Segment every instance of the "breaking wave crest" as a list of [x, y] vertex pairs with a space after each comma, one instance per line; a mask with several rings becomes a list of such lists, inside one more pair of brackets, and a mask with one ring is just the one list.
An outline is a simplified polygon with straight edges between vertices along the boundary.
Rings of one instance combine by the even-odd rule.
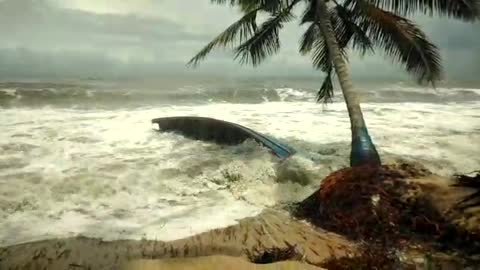
[[[266, 87], [241, 85], [226, 87], [207, 87], [199, 86], [185, 87], [137, 89], [117, 87], [102, 87], [95, 85], [40, 83], [0, 83], [0, 107], [38, 107], [49, 106], [69, 108], [115, 108], [153, 106], [169, 104], [185, 105], [219, 103], [248, 104], [256, 104], [268, 102], [315, 102], [316, 94], [316, 88]], [[377, 89], [364, 89], [359, 92], [364, 102], [373, 103], [423, 102], [432, 103], [480, 101], [480, 89], [440, 88], [436, 90], [420, 88], [394, 86]], [[333, 101], [342, 102], [342, 95], [338, 92]]]

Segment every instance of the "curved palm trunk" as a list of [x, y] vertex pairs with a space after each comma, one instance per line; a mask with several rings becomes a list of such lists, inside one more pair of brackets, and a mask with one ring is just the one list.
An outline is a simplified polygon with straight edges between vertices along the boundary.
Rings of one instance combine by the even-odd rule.
[[347, 107], [351, 123], [352, 139], [350, 162], [351, 166], [355, 166], [359, 165], [368, 164], [380, 165], [381, 161], [376, 149], [369, 135], [363, 116], [359, 102], [359, 98], [353, 88], [347, 65], [343, 58], [334, 33], [332, 27], [327, 7], [325, 0], [317, 0], [317, 22], [326, 42], [343, 94]]

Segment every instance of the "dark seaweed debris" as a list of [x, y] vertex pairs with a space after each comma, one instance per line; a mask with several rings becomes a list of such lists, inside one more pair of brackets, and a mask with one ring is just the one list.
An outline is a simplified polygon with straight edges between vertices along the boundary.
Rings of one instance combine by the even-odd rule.
[[400, 262], [400, 261], [394, 251], [387, 249], [380, 245], [363, 245], [357, 253], [341, 257], [331, 257], [317, 266], [330, 270], [353, 270], [351, 269], [360, 270], [389, 270], [393, 269], [400, 270], [414, 270], [415, 266]]
[[[408, 184], [403, 180], [410, 177], [421, 176], [429, 174], [423, 170], [401, 165], [400, 168], [391, 168], [387, 166], [380, 167], [372, 167], [368, 166], [349, 168], [338, 171], [328, 176], [322, 183], [321, 187], [316, 193], [300, 204], [297, 213], [301, 217], [306, 218], [316, 225], [339, 233], [355, 240], [365, 240], [371, 242], [381, 242], [386, 245], [395, 245], [406, 238], [405, 229], [422, 232], [437, 232], [440, 215], [427, 202], [418, 200], [407, 202], [401, 199], [403, 194], [406, 194], [409, 188]], [[415, 207], [410, 207], [410, 204], [415, 204]]]
[[[407, 180], [431, 175], [432, 174], [419, 166], [404, 164], [376, 167], [372, 166], [365, 166], [346, 168], [333, 173], [324, 179], [319, 190], [298, 205], [294, 212], [297, 217], [307, 219], [315, 225], [340, 234], [357, 241], [364, 241], [372, 245], [379, 245], [387, 249], [407, 247], [410, 243], [423, 243], [431, 248], [438, 250], [459, 252], [465, 255], [480, 254], [480, 237], [449, 222], [432, 204], [426, 197], [416, 195], [419, 187]], [[475, 178], [462, 178], [463, 184], [478, 188], [478, 182]], [[476, 196], [469, 196], [467, 202], [478, 197], [478, 191]], [[468, 205], [477, 205], [477, 201]]]

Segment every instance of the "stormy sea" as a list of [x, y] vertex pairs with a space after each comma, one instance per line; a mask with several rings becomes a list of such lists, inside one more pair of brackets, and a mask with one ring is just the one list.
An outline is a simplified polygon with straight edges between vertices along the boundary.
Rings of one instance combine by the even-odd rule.
[[[328, 105], [316, 103], [316, 92], [320, 82], [314, 80], [224, 80], [171, 81], [155, 83], [139, 83], [88, 81], [44, 82], [1, 82], [0, 88], [0, 247], [35, 240], [82, 235], [110, 239], [142, 239], [173, 240], [211, 229], [233, 224], [239, 219], [257, 214], [264, 208], [299, 201], [312, 193], [327, 174], [348, 165], [350, 135], [348, 115], [340, 93]], [[363, 83], [357, 85], [370, 132], [384, 161], [404, 160], [420, 162], [436, 174], [448, 176], [457, 173], [467, 173], [480, 167], [480, 88], [452, 86], [422, 87], [404, 83]], [[151, 126], [150, 119], [168, 116], [205, 116], [238, 123], [275, 138], [297, 149], [297, 154], [283, 162], [251, 140], [236, 146], [224, 146], [189, 139], [173, 133], [160, 133]]]

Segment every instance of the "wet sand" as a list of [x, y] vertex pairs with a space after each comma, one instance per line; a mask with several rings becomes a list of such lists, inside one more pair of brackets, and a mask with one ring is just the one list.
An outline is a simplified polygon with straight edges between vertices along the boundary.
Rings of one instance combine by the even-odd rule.
[[162, 269], [183, 270], [224, 270], [228, 269], [241, 270], [317, 270], [325, 269], [297, 261], [287, 261], [268, 264], [254, 264], [238, 257], [224, 256], [210, 256], [206, 257], [174, 259], [152, 260], [140, 260], [127, 263], [121, 270], [158, 270]]
[[[255, 254], [262, 250], [274, 247], [285, 248], [289, 245], [296, 245], [296, 250], [301, 254], [301, 258], [294, 258], [299, 262], [279, 264], [280, 269], [306, 269], [306, 263], [317, 264], [332, 256], [343, 256], [348, 252], [355, 251], [355, 245], [339, 235], [316, 228], [302, 221], [295, 220], [284, 211], [268, 210], [255, 217], [243, 219], [236, 225], [203, 233], [187, 238], [170, 242], [150, 241], [138, 241], [126, 240], [109, 242], [91, 238], [79, 237], [64, 239], [56, 239], [16, 245], [0, 249], [0, 269], [118, 269], [122, 267], [127, 267], [126, 262], [141, 259], [153, 260], [165, 258], [185, 258], [211, 256], [221, 256], [217, 262], [220, 265], [236, 265], [234, 269], [244, 269], [250, 265], [247, 254]], [[139, 267], [155, 267], [162, 264], [173, 265], [180, 265], [178, 259], [161, 262], [131, 262], [128, 269], [144, 269]], [[197, 260], [185, 261], [185, 267], [197, 264], [204, 265], [218, 257], [210, 257]], [[297, 266], [301, 268], [287, 268]], [[270, 268], [256, 268], [260, 269], [272, 269]]]

